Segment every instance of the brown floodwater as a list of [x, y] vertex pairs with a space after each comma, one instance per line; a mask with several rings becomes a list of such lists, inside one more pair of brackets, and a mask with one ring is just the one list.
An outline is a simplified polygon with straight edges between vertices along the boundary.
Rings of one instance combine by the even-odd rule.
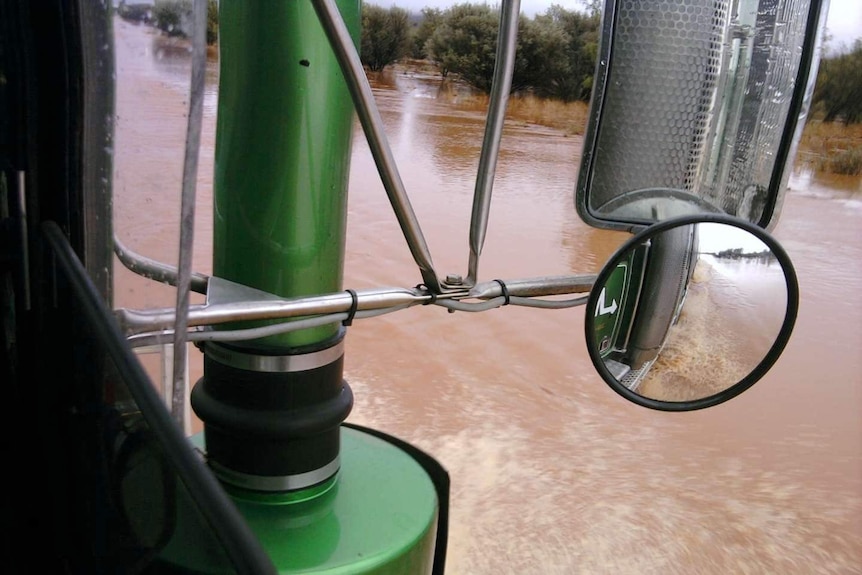
[[[346, 374], [357, 400], [349, 421], [374, 427], [409, 440], [436, 456], [452, 474], [452, 495], [448, 570], [452, 574], [705, 573], [862, 573], [862, 309], [862, 190], [859, 179], [825, 178], [801, 170], [793, 176], [776, 234], [796, 265], [801, 291], [800, 318], [786, 351], [769, 374], [745, 394], [713, 409], [685, 414], [660, 413], [632, 405], [611, 391], [595, 373], [585, 349], [582, 308], [556, 311], [510, 307], [474, 314], [422, 307], [355, 322], [347, 337]], [[175, 263], [189, 71], [189, 50], [156, 36], [150, 29], [116, 21], [117, 125], [115, 148], [115, 231], [128, 246], [149, 257]], [[512, 124], [505, 130], [480, 277], [486, 279], [597, 272], [627, 235], [590, 229], [576, 216], [572, 202], [582, 139], [535, 125]], [[482, 111], [456, 108], [457, 92], [441, 90], [437, 78], [390, 73], [375, 79], [375, 93], [401, 173], [440, 273], [466, 272], [469, 216], [483, 126]], [[415, 285], [421, 281], [385, 195], [358, 123], [350, 179], [345, 288]], [[196, 272], [211, 273], [212, 191], [217, 66], [210, 62], [200, 166], [194, 260]], [[116, 264], [115, 307], [174, 306], [174, 290], [135, 276]], [[191, 380], [200, 376], [200, 356], [191, 348]], [[158, 380], [158, 358], [146, 354], [141, 358]], [[696, 348], [709, 354], [712, 340], [701, 340]], [[739, 336], [722, 332], [716, 342]]]

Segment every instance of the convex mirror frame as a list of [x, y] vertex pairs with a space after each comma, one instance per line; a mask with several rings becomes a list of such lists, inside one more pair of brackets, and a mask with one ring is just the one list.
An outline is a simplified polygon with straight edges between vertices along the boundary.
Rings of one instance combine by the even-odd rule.
[[602, 268], [590, 293], [585, 312], [585, 332], [588, 351], [598, 373], [614, 391], [638, 405], [665, 411], [691, 411], [721, 404], [748, 389], [768, 372], [785, 348], [794, 327], [798, 309], [799, 289], [795, 270], [785, 250], [767, 231], [746, 221], [719, 213], [681, 217], [652, 225], [627, 240]]
[[727, 213], [771, 230], [779, 214], [787, 181], [814, 87], [828, 0], [605, 0], [599, 52], [575, 198], [576, 210], [584, 222], [596, 228], [631, 230], [673, 217], [703, 213]]

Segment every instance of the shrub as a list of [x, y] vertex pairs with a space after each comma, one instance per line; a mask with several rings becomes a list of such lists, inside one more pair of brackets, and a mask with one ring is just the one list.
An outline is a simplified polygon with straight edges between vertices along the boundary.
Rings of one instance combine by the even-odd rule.
[[862, 175], [862, 146], [837, 152], [825, 159], [823, 169], [829, 172], [842, 175]]
[[190, 30], [190, 18], [192, 10], [192, 0], [157, 0], [153, 8], [153, 23], [158, 29], [171, 36], [188, 37], [187, 30]]
[[151, 23], [153, 5], [146, 3], [131, 3], [121, 2], [118, 7], [117, 10], [118, 15], [125, 20], [134, 22]]
[[388, 9], [374, 5], [362, 4], [362, 24], [360, 50], [362, 62], [372, 71], [376, 72], [406, 55], [409, 49], [410, 29], [407, 11], [394, 6]]
[[862, 39], [855, 42], [851, 52], [822, 60], [819, 69], [813, 100], [816, 105], [823, 110], [824, 122], [830, 122], [840, 119], [847, 125], [853, 124], [862, 121]]
[[[155, 26], [170, 36], [181, 37], [189, 37], [191, 30], [192, 0], [156, 0], [155, 4], [152, 9], [152, 21]], [[218, 42], [218, 0], [207, 0], [207, 21], [206, 40], [208, 44], [213, 45]]]
[[862, 153], [862, 127], [860, 123], [848, 125], [838, 121], [828, 122], [812, 118], [806, 123], [799, 146], [799, 160], [807, 164], [817, 171], [844, 174], [859, 174], [858, 167], [854, 168], [854, 163], [857, 167]]
[[[514, 92], [530, 92], [539, 96], [568, 101], [589, 99], [598, 43], [599, 17], [568, 10], [556, 5], [532, 19], [521, 16], [517, 41], [512, 88]], [[442, 75], [452, 72], [475, 88], [485, 92], [489, 91], [493, 79], [500, 11], [487, 4], [466, 4], [455, 4], [444, 12], [423, 12], [425, 20], [432, 20], [426, 30], [420, 26], [417, 32], [417, 42], [421, 32], [429, 35], [422, 45], [426, 56], [436, 63]]]
[[208, 45], [215, 45], [218, 41], [219, 21], [218, 0], [208, 0], [207, 11], [207, 22], [206, 41]]

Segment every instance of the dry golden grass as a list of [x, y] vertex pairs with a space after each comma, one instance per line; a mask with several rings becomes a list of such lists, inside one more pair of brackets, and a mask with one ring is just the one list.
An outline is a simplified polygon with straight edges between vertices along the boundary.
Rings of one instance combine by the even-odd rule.
[[862, 171], [862, 124], [856, 124], [847, 126], [839, 122], [833, 122], [825, 123], [817, 119], [811, 119], [805, 126], [799, 146], [798, 160], [803, 162], [816, 171], [850, 175], [859, 175]]
[[[557, 100], [539, 98], [531, 95], [524, 96], [513, 96], [508, 100], [506, 119], [518, 123], [539, 125], [556, 129], [561, 131], [568, 135], [580, 135], [584, 133], [586, 126], [588, 110], [588, 104], [583, 102], [564, 102]], [[459, 108], [467, 109], [486, 110], [489, 104], [489, 96], [482, 94], [478, 94], [461, 98], [456, 104]]]
[[584, 102], [564, 102], [557, 100], [551, 100], [543, 99], [532, 96], [510, 98], [507, 116], [513, 120], [555, 128], [560, 130], [569, 135], [581, 135], [585, 132], [588, 114], [588, 104]]

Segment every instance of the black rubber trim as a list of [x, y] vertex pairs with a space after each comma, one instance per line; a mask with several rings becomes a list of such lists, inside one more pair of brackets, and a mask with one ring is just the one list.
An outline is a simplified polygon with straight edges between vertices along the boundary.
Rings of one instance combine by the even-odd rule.
[[197, 382], [191, 393], [191, 406], [203, 423], [208, 456], [211, 460], [228, 469], [250, 475], [267, 476], [292, 476], [321, 469], [336, 459], [339, 452], [339, 427], [353, 408], [353, 393], [343, 378], [343, 355], [326, 365], [312, 369], [293, 372], [258, 372], [228, 366], [205, 356], [203, 378]]
[[343, 326], [347, 327], [351, 326], [358, 308], [358, 296], [356, 291], [351, 289], [345, 290], [350, 294], [352, 299], [350, 308], [348, 314], [348, 316], [342, 323]]
[[55, 256], [58, 267], [65, 275], [82, 314], [91, 324], [93, 333], [116, 365], [116, 369], [127, 385], [151, 431], [163, 450], [166, 460], [175, 470], [179, 478], [185, 485], [198, 511], [212, 529], [238, 573], [251, 575], [262, 574], [276, 574], [277, 570], [242, 516], [227, 496], [215, 477], [196, 455], [173, 421], [137, 359], [127, 345], [115, 318], [105, 306], [97, 290], [62, 231], [56, 223], [50, 221], [42, 223], [42, 231]]
[[429, 305], [434, 304], [437, 300], [437, 294], [433, 292], [424, 284], [417, 284], [416, 289], [420, 290], [424, 290], [428, 292], [430, 299], [421, 305]]
[[510, 295], [507, 287], [503, 280], [499, 279], [495, 279], [494, 281], [500, 285], [502, 294], [504, 298], [504, 306], [510, 304]]
[[814, 0], [814, 5], [810, 8], [806, 28], [806, 39], [803, 45], [801, 58], [794, 91], [786, 125], [778, 149], [771, 179], [771, 184], [758, 225], [765, 229], [769, 229], [777, 220], [775, 212], [778, 197], [781, 192], [780, 187], [783, 182], [782, 174], [791, 168], [788, 162], [790, 153], [794, 144], [794, 135], [797, 129], [801, 110], [805, 103], [805, 96], [807, 89], [807, 81], [815, 56], [817, 45], [817, 31], [823, 6], [822, 0]]

